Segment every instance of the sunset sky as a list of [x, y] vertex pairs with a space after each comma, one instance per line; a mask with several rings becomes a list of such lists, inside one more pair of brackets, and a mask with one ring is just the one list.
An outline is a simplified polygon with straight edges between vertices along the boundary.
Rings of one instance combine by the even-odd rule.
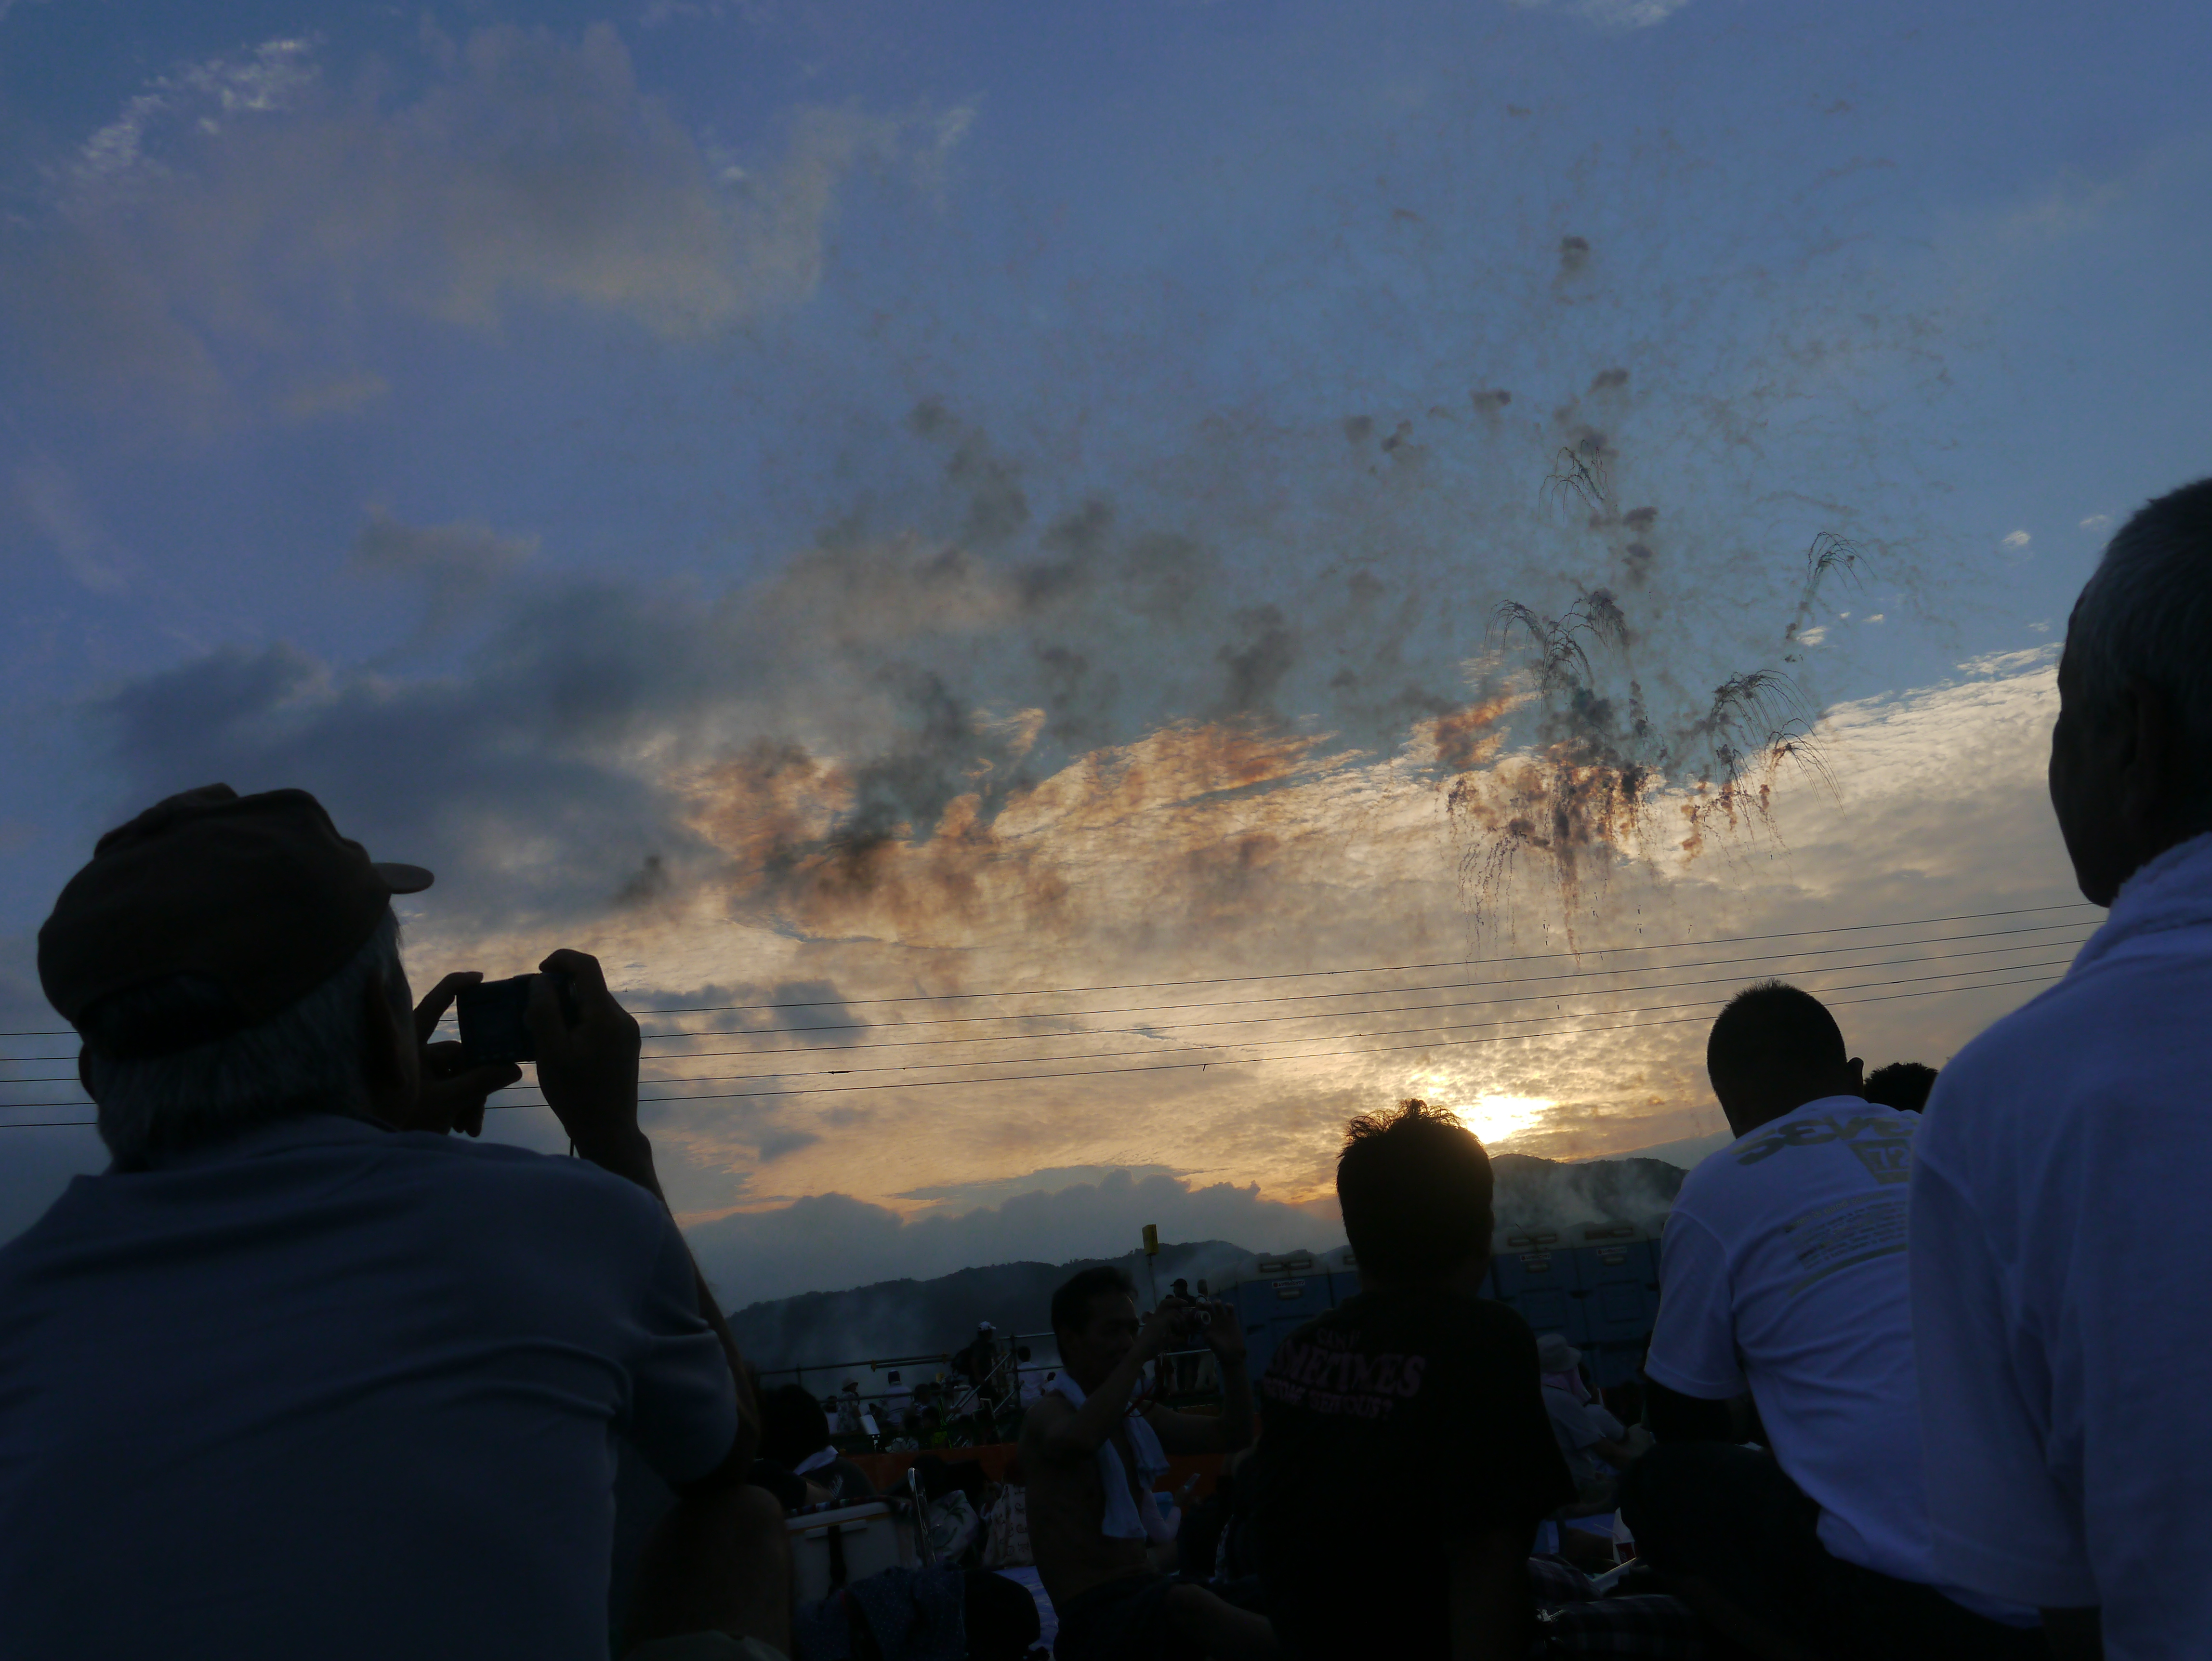
[[[1856, 1054], [1936, 1062], [2055, 975], [2100, 915], [2078, 903], [2040, 785], [2065, 611], [2118, 519], [2212, 465], [2212, 221], [2202, 6], [2033, 6], [1798, 8], [1723, 0], [915, 7], [750, 0], [399, 8], [0, 1], [0, 1123], [88, 1118], [33, 966], [36, 927], [99, 831], [177, 788], [307, 786], [374, 852], [440, 873], [404, 910], [410, 974], [521, 972], [556, 944], [593, 950], [648, 1021], [649, 1118], [671, 1197], [730, 1301], [1002, 1259], [1126, 1249], [1141, 1224], [1260, 1247], [1332, 1239], [1328, 1171], [1345, 1117], [1416, 1092], [1456, 1105], [1494, 1148], [1580, 1158], [1708, 1138], [1722, 1126], [1700, 1071], [1704, 1023], [1735, 985], [1781, 973], [1832, 998]], [[0, 1148], [0, 1233], [20, 1227], [100, 1151], [82, 1126], [11, 1130]], [[525, 1089], [493, 1133], [552, 1149], [557, 1130]]]

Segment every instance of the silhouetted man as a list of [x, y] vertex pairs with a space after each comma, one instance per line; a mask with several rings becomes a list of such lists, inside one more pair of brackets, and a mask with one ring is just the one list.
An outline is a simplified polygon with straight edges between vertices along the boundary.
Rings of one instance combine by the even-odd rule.
[[[1025, 1416], [1019, 1443], [1035, 1563], [1059, 1618], [1057, 1661], [1237, 1661], [1274, 1654], [1274, 1639], [1264, 1617], [1231, 1606], [1204, 1586], [1175, 1579], [1162, 1566], [1172, 1558], [1172, 1535], [1152, 1488], [1171, 1453], [1228, 1453], [1249, 1445], [1253, 1402], [1244, 1366], [1244, 1338], [1233, 1310], [1221, 1302], [1195, 1305], [1169, 1300], [1139, 1321], [1132, 1281], [1109, 1264], [1079, 1272], [1054, 1293], [1049, 1312], [1063, 1366]], [[1139, 1400], [1139, 1385], [1154, 1356], [1200, 1334], [1220, 1361], [1224, 1382], [1223, 1409], [1218, 1417], [1181, 1413]]]
[[1931, 1098], [1911, 1194], [1912, 1293], [1930, 1471], [1935, 1558], [1944, 1574], [1995, 1594], [2038, 1601], [2061, 1653], [2109, 1655], [2130, 1661], [2212, 1655], [2211, 1420], [2203, 1401], [2212, 1315], [2212, 1211], [2205, 1195], [2212, 1159], [2212, 479], [2152, 502], [2116, 534], [2074, 608], [2058, 675], [2060, 704], [2048, 770], [2051, 800], [2083, 897], [2112, 910], [2061, 982], [1973, 1041], [1945, 1070]]
[[1891, 1062], [1875, 1070], [1866, 1080], [1864, 1094], [1867, 1100], [1904, 1111], [1922, 1112], [1938, 1076], [1937, 1070], [1920, 1062]]
[[743, 1480], [758, 1432], [734, 1343], [662, 1201], [636, 1111], [640, 1035], [587, 955], [556, 951], [542, 966], [570, 977], [567, 1010], [541, 975], [527, 1007], [540, 1086], [580, 1158], [556, 1158], [446, 1135], [480, 1125], [485, 1093], [520, 1076], [512, 1064], [468, 1069], [428, 1036], [468, 976], [449, 976], [412, 1011], [390, 897], [428, 887], [428, 871], [371, 862], [304, 791], [241, 797], [220, 785], [170, 798], [102, 839], [40, 933], [41, 985], [84, 1041], [79, 1068], [114, 1165], [71, 1187], [0, 1259], [0, 1653], [28, 1658], [472, 1661], [492, 1654], [603, 1661], [608, 1653], [614, 1438], [622, 1436], [684, 1494], [648, 1545], [630, 1603], [632, 1653], [765, 1655], [788, 1640], [781, 1510]]
[[1645, 1559], [1680, 1580], [1682, 1594], [1713, 1624], [1759, 1655], [1959, 1660], [2040, 1654], [2033, 1609], [1938, 1585], [1929, 1554], [1906, 1268], [1906, 1190], [1919, 1116], [1864, 1101], [1861, 1072], [1831, 1013], [1808, 993], [1771, 981], [1738, 993], [1712, 1025], [1706, 1049], [1709, 1079], [1737, 1141], [1702, 1162], [1682, 1183], [1662, 1237], [1661, 1303], [1645, 1368], [1662, 1390], [1719, 1405], [1749, 1389], [1772, 1453], [1716, 1441], [1680, 1441], [1661, 1415], [1662, 1445], [1629, 1468], [1620, 1507]]
[[1353, 1120], [1338, 1164], [1337, 1190], [1362, 1292], [1279, 1342], [1261, 1384], [1265, 1425], [1261, 1445], [1237, 1480], [1252, 1485], [1267, 1607], [1288, 1653], [1320, 1661], [1370, 1656], [1410, 1661], [1520, 1661], [1534, 1635], [1534, 1599], [1526, 1563], [1539, 1520], [1576, 1496], [1542, 1398], [1536, 1340], [1516, 1312], [1480, 1295], [1492, 1233], [1492, 1173], [1480, 1142], [1448, 1114], [1411, 1101], [1395, 1113]]

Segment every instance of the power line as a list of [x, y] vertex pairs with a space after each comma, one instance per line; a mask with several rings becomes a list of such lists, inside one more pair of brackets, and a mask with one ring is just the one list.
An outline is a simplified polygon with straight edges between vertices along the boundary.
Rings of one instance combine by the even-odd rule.
[[[630, 1011], [634, 1015], [648, 1016], [701, 1013], [734, 1013], [813, 1007], [846, 1007], [876, 1004], [968, 1001], [1018, 996], [1075, 995], [1100, 992], [1267, 982], [1468, 967], [1485, 964], [1623, 955], [1899, 928], [1930, 927], [1943, 923], [2092, 909], [2086, 901], [2048, 905], [1774, 933], [1753, 936], [1727, 937], [1425, 963], [1187, 978], [1152, 982], [867, 998], [842, 998], [756, 1004], [691, 1006]], [[74, 1028], [4, 1029], [0, 1037], [75, 1036]]]
[[[1082, 1059], [1103, 1059], [1137, 1055], [1157, 1055], [1158, 1050], [1125, 1050], [1042, 1058], [1015, 1058], [1002, 1062], [951, 1062], [936, 1064], [912, 1063], [850, 1068], [809, 1069], [798, 1073], [766, 1073], [731, 1075], [695, 1075], [642, 1080], [644, 1084], [700, 1082], [932, 1070], [938, 1068], [1029, 1064], [1038, 1060], [1056, 1062]], [[1395, 1028], [1361, 1032], [1237, 1040], [1240, 1047], [1321, 1042], [1340, 1042], [1362, 1038], [1462, 1031], [1475, 1027], [1519, 1025], [1567, 1019], [1572, 1016], [1550, 1013], [1519, 1018], [1504, 1018], [1495, 1021], [1453, 1023], [1423, 1028]], [[1844, 991], [1910, 984], [1923, 981], [1956, 979], [1955, 973], [1941, 973], [1855, 983], [1832, 989]], [[1634, 1014], [1711, 1007], [1723, 1000], [1707, 998], [1689, 1002], [1657, 1006], [1642, 1006], [1625, 1011], [1588, 1013]], [[2004, 973], [2066, 966], [2071, 959], [2058, 959], [2043, 963], [1994, 966], [1974, 973]], [[1268, 1058], [1285, 1061], [1305, 1059], [1298, 1056], [1280, 1056]], [[1524, 1000], [1479, 1000], [1474, 1004]], [[671, 1097], [655, 1097], [649, 1099], [681, 1099]], [[1972, 990], [1975, 987], [1962, 987], [1951, 989]], [[1219, 1048], [1200, 1044], [1194, 1048]]]
[[[1322, 1059], [1522, 1039], [1551, 1039], [1629, 1029], [1632, 1026], [1658, 1026], [1684, 1023], [1698, 1017], [1682, 1017], [1676, 1019], [1615, 1025], [1494, 1035], [1480, 1039], [1432, 1040], [1424, 1044], [1385, 1046], [1265, 1056], [1218, 1057], [1126, 1068], [1084, 1069], [1068, 1073], [1018, 1075], [984, 1075], [936, 1080], [832, 1086], [789, 1087], [759, 1092], [641, 1095], [640, 1102], [714, 1100], [817, 1093], [842, 1093], [855, 1090], [937, 1087], [961, 1084], [985, 1084], [1211, 1067]], [[1243, 1048], [1264, 1043], [1336, 1042], [1360, 1038], [1466, 1031], [1476, 1027], [1518, 1025], [1573, 1017], [1540, 1015], [1492, 1021], [1449, 1024], [1425, 1029], [1391, 1029], [1371, 1032], [1270, 1040], [1247, 1040]], [[1875, 997], [1825, 1000], [1835, 1007], [2046, 983], [2053, 977], [1979, 983], [1966, 986], [1932, 988]], [[1663, 1013], [1675, 1010], [1710, 1008], [1723, 1000], [1707, 999], [1686, 1003], [1641, 1007], [1615, 1013], [1628, 1015]], [[1833, 989], [1846, 991], [1909, 984], [1915, 981], [1955, 978], [1946, 975], [1879, 981]], [[727, 1081], [781, 1077], [836, 1076], [846, 1069], [830, 1069], [796, 1074], [758, 1074], [727, 1075]], [[1049, 1062], [1115, 1058], [1128, 1055], [1157, 1055], [1158, 1051], [1134, 1050], [1048, 1058]], [[21, 1110], [91, 1105], [86, 1101], [16, 1103], [7, 1105]], [[1982, 973], [2008, 973], [2014, 970], [2064, 969], [2063, 960], [2044, 964], [1995, 967]], [[726, 1081], [724, 1078], [709, 1075], [690, 1079], [646, 1080], [645, 1084]], [[854, 1072], [933, 1070], [925, 1067], [849, 1069]], [[533, 1105], [528, 1103], [491, 1104], [501, 1107]], [[1022, 1060], [994, 1064], [1021, 1065]]]
[[[1435, 1041], [1412, 1045], [1379, 1046], [1296, 1056], [1260, 1056], [1156, 1063], [1128, 1068], [883, 1084], [803, 1087], [739, 1092], [706, 1092], [696, 1095], [641, 1098], [641, 1101], [737, 1100], [898, 1089], [921, 1089], [1126, 1075], [1157, 1072], [1378, 1055], [1534, 1039], [1572, 1037], [1694, 1023], [1703, 1016], [1686, 1015], [1545, 1033], [1494, 1034], [1482, 1037]], [[2021, 980], [1985, 983], [1963, 989], [1927, 988], [1914, 991], [1830, 1001], [1834, 1007], [1939, 995], [1949, 991], [1979, 991], [2017, 986], [2049, 985], [2062, 977], [2033, 976]], [[26, 1122], [0, 1125], [0, 1129], [90, 1126], [94, 1120], [64, 1122]], [[90, 1102], [41, 1102], [13, 1104], [21, 1109], [86, 1107]], [[543, 1103], [488, 1103], [492, 1109], [522, 1109]]]
[[[797, 1053], [828, 1054], [874, 1048], [1016, 1042], [1086, 1035], [1095, 1028], [1058, 1033], [1025, 1033], [816, 1045], [763, 1046], [738, 1050], [673, 1054], [653, 1058], [665, 1063], [709, 1056]], [[1314, 999], [1389, 995], [1388, 992], [1299, 994], [1271, 999], [1228, 1000], [1064, 1013], [1057, 1015], [942, 1018], [950, 1021], [1048, 1019], [1194, 1008], [1235, 1007]], [[1340, 1019], [1344, 1016], [1461, 1007], [1476, 1003], [1527, 1001], [1522, 998], [1507, 998], [1238, 1018], [1224, 1020], [1149, 1023], [1170, 1030], [1288, 1020]], [[1743, 963], [1773, 963], [1772, 957], [1749, 957], [1634, 970], [1577, 971], [1559, 975], [1484, 980], [1390, 989], [1400, 992], [1423, 992], [1586, 978], [1604, 975], [1658, 973], [1662, 968], [1698, 968]], [[2039, 940], [2009, 946], [1843, 964], [1829, 964], [1791, 972], [1809, 975], [2045, 949], [2081, 942]], [[658, 1037], [703, 1037], [757, 1035], [769, 1037], [799, 1031], [886, 1030], [879, 1024], [859, 1023], [852, 1025], [775, 1029], [740, 1029], [647, 1036]], [[1989, 938], [1990, 934], [2036, 934], [2069, 925], [2049, 925], [2041, 929], [2003, 930], [1928, 941], [1895, 942], [1891, 945], [1942, 945], [1955, 940]], [[1633, 992], [1709, 983], [1712, 981], [1679, 981], [1608, 989], [1619, 992]], [[1607, 995], [1606, 991], [1567, 989], [1526, 995], [1526, 998]], [[898, 1028], [940, 1023], [927, 1019], [896, 1024]], [[1830, 952], [1882, 950], [1881, 946], [1854, 946]], [[1740, 975], [1713, 978], [1733, 981]], [[1783, 954], [1801, 957], [1829, 953]]]
[[1221, 976], [1142, 983], [1109, 983], [1082, 987], [787, 1001], [776, 1003], [685, 1007], [630, 1012], [641, 1015], [770, 1010], [889, 1003], [927, 1002], [1015, 996], [1072, 995], [1098, 992], [1412, 971], [1498, 963], [1528, 962], [1662, 951], [1915, 927], [2087, 908], [2088, 903], [2077, 901], [2059, 904], [1886, 922], [1850, 925], [1741, 937], [1728, 937], [1481, 958], [1236, 976]]
[[[1566, 989], [1500, 997], [1449, 1001], [1200, 1021], [1152, 1023], [1165, 1031], [1191, 1031], [1220, 1027], [1298, 1021], [1321, 1021], [1540, 1001], [1547, 998], [1597, 997], [1700, 986], [1735, 981], [1741, 977], [1735, 975], [1596, 990]], [[1060, 1038], [1108, 1035], [1114, 1031], [1144, 1032], [1142, 1028], [1079, 1029], [1062, 1032], [1021, 1033], [815, 1045], [811, 1044], [765, 1046], [714, 1051], [696, 1051], [647, 1058], [655, 1065], [670, 1065], [695, 1059], [794, 1054], [832, 1056], [884, 1048], [898, 1049], [1014, 1043], [1048, 1043]], [[1843, 964], [1829, 964], [1796, 972], [1807, 975], [1824, 975], [2006, 954], [2080, 943], [2036, 940], [2017, 945], [1956, 952], [1940, 952]], [[1893, 943], [1915, 945], [1948, 945], [1954, 940], [1989, 938], [1995, 934], [2033, 934], [2070, 926], [2061, 924], [2026, 929], [1990, 931], [1930, 941]], [[1404, 989], [1407, 992], [1459, 989], [1459, 986], [1477, 987], [1527, 983], [1520, 980], [1481, 980], [1454, 985]], [[1231, 1000], [1203, 1004], [1160, 1006], [1164, 1008], [1229, 1007], [1251, 1007], [1271, 1000]], [[75, 1075], [37, 1075], [15, 1080], [0, 1080], [0, 1089], [13, 1084], [69, 1081]], [[1527, 977], [1528, 981], [1572, 979], [1592, 974], [1659, 972], [1656, 970], [1578, 971], [1571, 974]], [[1673, 966], [1694, 968], [1751, 962], [1772, 963], [1772, 958], [1753, 957]], [[1297, 995], [1288, 1001], [1310, 997], [1373, 997], [1373, 993]], [[65, 1056], [34, 1056], [13, 1059], [23, 1062], [74, 1059]], [[2032, 965], [1996, 965], [1962, 973], [1996, 972]], [[1881, 946], [1830, 949], [1830, 953], [1784, 955], [1827, 955], [1835, 952], [1881, 950]], [[1060, 1060], [1073, 1057], [1016, 1058], [1019, 1060]], [[776, 1074], [718, 1075], [726, 1077], [780, 1076]], [[701, 1032], [689, 1037], [737, 1036]], [[1252, 1042], [1292, 1042], [1289, 1039], [1256, 1039]], [[1040, 1019], [1043, 1018], [1005, 1017], [953, 1019]], [[878, 1068], [830, 1070], [875, 1071]], [[1002, 1064], [979, 1061], [978, 1065]]]

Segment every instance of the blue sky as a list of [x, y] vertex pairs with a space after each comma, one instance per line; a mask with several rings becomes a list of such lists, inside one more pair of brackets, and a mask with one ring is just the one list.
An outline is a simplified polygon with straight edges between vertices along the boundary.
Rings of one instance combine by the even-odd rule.
[[[2084, 8], [1585, 4], [684, 5], [415, 10], [15, 0], [0, 16], [0, 1013], [37, 1013], [31, 936], [96, 831], [169, 788], [307, 783], [371, 846], [442, 873], [415, 942], [519, 969], [555, 934], [615, 949], [640, 995], [818, 982], [841, 998], [1394, 962], [1413, 937], [1481, 956], [1462, 857], [1498, 828], [1440, 818], [1436, 719], [1532, 683], [1496, 623], [1507, 600], [1552, 617], [1599, 587], [1619, 599], [1632, 638], [1594, 672], [1617, 704], [1632, 680], [1662, 728], [1684, 733], [1724, 678], [1772, 666], [1861, 743], [1785, 824], [1685, 867], [1668, 835], [1603, 850], [1618, 879], [1571, 893], [1528, 853], [1506, 923], [1588, 942], [1869, 916], [1916, 871], [1936, 916], [1945, 859], [1977, 844], [1983, 903], [2068, 897], [2033, 804], [2033, 721], [2051, 641], [2114, 516], [2205, 469], [2212, 139], [2191, 76], [2212, 31], [2200, 8], [2136, 8], [2124, 30]], [[871, 1122], [694, 1116], [678, 1127], [696, 1215], [841, 1189], [896, 1210], [990, 1198], [1027, 1172], [1150, 1166], [1310, 1198], [1343, 1106], [1407, 1084], [1386, 1068], [1176, 1097], [1168, 1120], [1211, 1127], [1202, 1159], [1113, 1094], [911, 1113], [894, 1092]], [[1686, 1052], [1653, 1056], [1648, 1091], [1537, 1048], [1495, 1078], [1441, 1074], [1427, 1086], [1553, 1101], [1537, 1128], [1589, 1152], [1711, 1129]], [[1559, 700], [1524, 697], [1476, 767], [1493, 805], [1511, 794], [1503, 767], [1565, 731]], [[1843, 813], [1914, 825], [1844, 885], [1808, 873]], [[1862, 561], [1815, 599], [1784, 661], [1811, 541], [1844, 537]], [[862, 904], [822, 874], [879, 832], [900, 873]], [[1945, 1003], [1894, 1038], [1947, 1054], [2002, 1003]], [[1591, 458], [1601, 501], [1547, 490], [1562, 446]], [[52, 1170], [93, 1158], [84, 1132], [22, 1133]], [[1123, 806], [1067, 806], [1110, 771]], [[1884, 795], [1904, 777], [1935, 779], [1940, 802]]]

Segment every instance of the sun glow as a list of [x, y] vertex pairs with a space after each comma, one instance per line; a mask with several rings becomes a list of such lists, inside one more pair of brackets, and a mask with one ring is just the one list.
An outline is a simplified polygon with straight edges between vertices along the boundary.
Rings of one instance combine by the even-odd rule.
[[1453, 1111], [1489, 1150], [1538, 1125], [1558, 1104], [1552, 1098], [1486, 1094], [1470, 1102], [1454, 1105]]

